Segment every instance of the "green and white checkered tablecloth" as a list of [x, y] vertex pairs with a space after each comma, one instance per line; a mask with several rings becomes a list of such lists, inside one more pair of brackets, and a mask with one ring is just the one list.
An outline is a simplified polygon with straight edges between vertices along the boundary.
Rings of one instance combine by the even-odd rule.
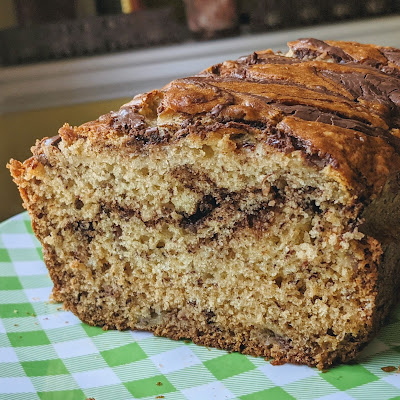
[[356, 364], [339, 366], [326, 372], [321, 372], [314, 368], [293, 365], [273, 366], [263, 359], [197, 346], [190, 342], [155, 337], [148, 333], [107, 331], [84, 324], [71, 313], [63, 310], [60, 304], [52, 304], [48, 300], [52, 285], [42, 258], [40, 244], [33, 235], [28, 215], [24, 213], [0, 224], [0, 399], [15, 400], [41, 399], [46, 400], [59, 400], [94, 398], [98, 400], [149, 399], [192, 400], [225, 399], [260, 400], [313, 399], [335, 400], [358, 399], [400, 399], [400, 372], [385, 372], [380, 368], [389, 366], [400, 367], [400, 306], [392, 315], [390, 322], [364, 351]]

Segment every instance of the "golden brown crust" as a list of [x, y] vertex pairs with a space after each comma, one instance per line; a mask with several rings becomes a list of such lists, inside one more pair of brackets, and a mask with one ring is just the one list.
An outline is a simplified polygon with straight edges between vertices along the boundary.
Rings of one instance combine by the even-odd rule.
[[312, 121], [306, 121], [293, 117], [285, 117], [278, 125], [280, 130], [299, 141], [303, 147], [307, 147], [308, 154], [316, 156], [316, 162], [323, 162], [324, 158], [329, 157], [329, 162], [333, 167], [334, 172], [338, 171], [340, 175], [338, 177], [344, 185], [358, 194], [375, 193], [380, 193], [390, 174], [399, 168], [397, 163], [398, 155], [393, 147], [380, 137], [372, 137], [356, 131]]
[[392, 47], [376, 46], [376, 45], [342, 41], [323, 41], [311, 38], [307, 38], [289, 42], [288, 44], [293, 53], [300, 58], [305, 59], [318, 57], [323, 59], [328, 58], [332, 59], [336, 62], [345, 63], [349, 63], [354, 62], [368, 65], [372, 67], [377, 68], [386, 73], [399, 76], [400, 70], [400, 50]]

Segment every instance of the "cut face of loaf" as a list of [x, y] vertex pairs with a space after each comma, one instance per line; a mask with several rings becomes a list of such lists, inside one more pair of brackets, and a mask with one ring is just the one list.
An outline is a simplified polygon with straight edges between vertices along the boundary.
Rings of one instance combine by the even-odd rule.
[[53, 296], [84, 321], [107, 328], [148, 330], [174, 339], [189, 338], [200, 344], [274, 358], [276, 362], [292, 362], [324, 367], [353, 358], [379, 327], [395, 299], [399, 283], [400, 170], [399, 145], [400, 66], [398, 50], [343, 42], [322, 42], [310, 39], [291, 43], [291, 58], [266, 51], [215, 66], [197, 76], [174, 81], [161, 90], [139, 96], [119, 110], [76, 128], [65, 125], [56, 137], [39, 141], [33, 149], [34, 156], [22, 164], [12, 159], [10, 169], [32, 219], [33, 229], [43, 245], [45, 261], [54, 284]]

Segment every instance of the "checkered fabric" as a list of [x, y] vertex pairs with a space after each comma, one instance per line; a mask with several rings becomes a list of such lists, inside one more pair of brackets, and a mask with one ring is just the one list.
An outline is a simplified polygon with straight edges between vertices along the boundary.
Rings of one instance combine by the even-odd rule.
[[107, 331], [84, 324], [71, 313], [63, 310], [60, 304], [48, 303], [52, 285], [43, 262], [39, 243], [33, 235], [28, 215], [24, 213], [0, 224], [0, 399], [15, 400], [41, 399], [46, 400], [60, 400], [93, 398], [97, 400], [122, 399], [155, 399], [184, 400], [231, 399], [254, 400], [271, 399], [275, 400], [306, 399], [342, 400], [351, 399], [400, 399], [400, 372], [385, 372], [380, 368], [390, 366], [398, 368], [400, 364], [400, 307], [394, 312], [389, 323], [364, 351], [356, 364], [339, 366], [326, 372], [304, 366], [288, 365], [274, 366], [260, 358], [256, 358], [194, 345], [187, 341], [177, 341], [155, 337], [148, 333]]

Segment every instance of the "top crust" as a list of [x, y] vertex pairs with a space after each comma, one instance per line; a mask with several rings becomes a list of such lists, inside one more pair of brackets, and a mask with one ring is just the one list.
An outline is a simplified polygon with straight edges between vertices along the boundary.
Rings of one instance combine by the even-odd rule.
[[148, 151], [151, 147], [164, 145], [189, 135], [202, 137], [210, 132], [219, 132], [223, 134], [242, 133], [245, 137], [241, 144], [250, 147], [260, 140], [277, 150], [288, 153], [298, 151], [304, 156], [305, 161], [312, 164], [340, 183], [351, 198], [366, 201], [380, 194], [385, 184], [400, 168], [400, 50], [350, 42], [321, 41], [314, 39], [301, 39], [289, 43], [290, 51], [288, 55], [274, 54], [271, 50], [256, 52], [249, 56], [212, 66], [198, 75], [173, 81], [162, 89], [138, 96], [115, 112], [104, 115], [97, 120], [75, 128], [64, 126], [60, 131], [61, 138], [68, 144], [81, 137], [126, 149], [126, 151]]

